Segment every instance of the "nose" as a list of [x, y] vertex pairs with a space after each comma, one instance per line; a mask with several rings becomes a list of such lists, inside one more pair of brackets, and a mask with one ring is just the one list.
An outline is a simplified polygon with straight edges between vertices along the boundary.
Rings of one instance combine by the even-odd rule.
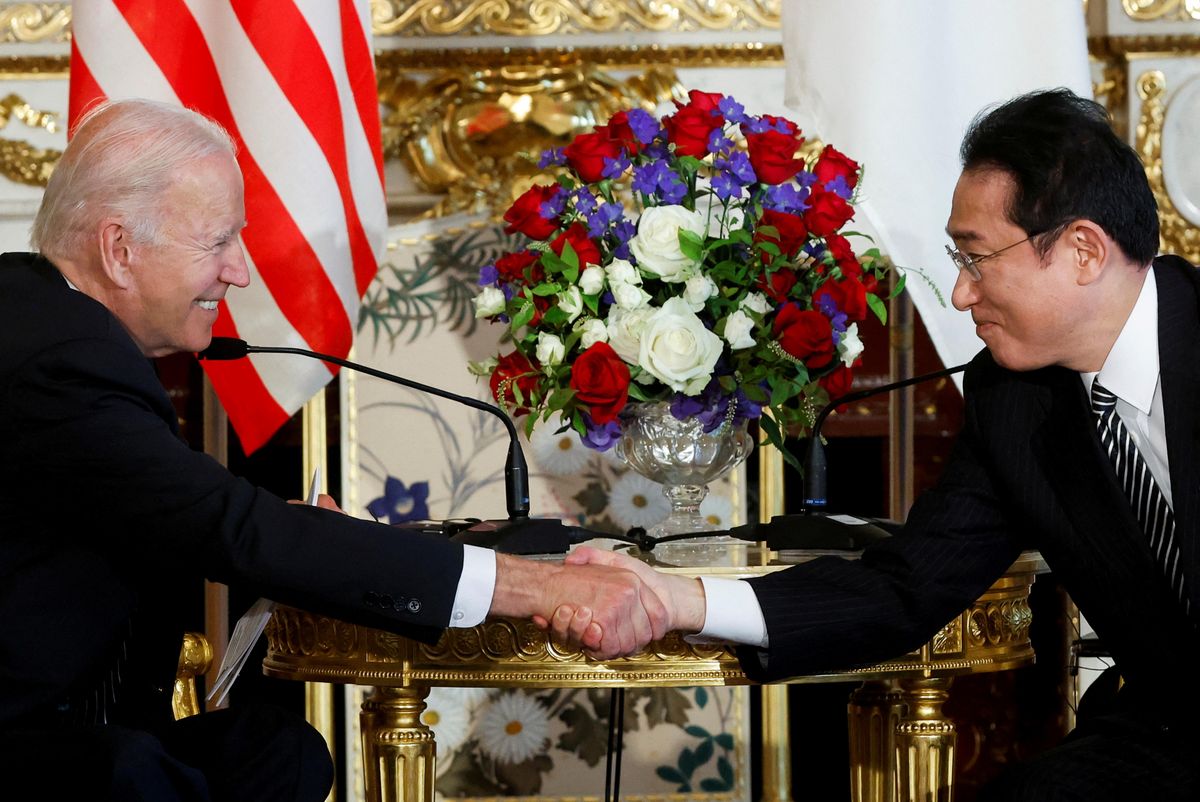
[[224, 265], [219, 279], [224, 283], [241, 288], [247, 287], [250, 282], [249, 271], [242, 246], [239, 241], [235, 247], [229, 248], [230, 254]]
[[953, 306], [960, 311], [966, 311], [979, 300], [979, 282], [973, 281], [965, 270], [959, 270], [951, 296]]

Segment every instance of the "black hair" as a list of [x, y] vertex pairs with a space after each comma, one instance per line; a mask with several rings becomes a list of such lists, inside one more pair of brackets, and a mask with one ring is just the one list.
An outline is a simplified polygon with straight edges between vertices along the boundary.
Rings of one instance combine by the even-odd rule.
[[1158, 251], [1159, 237], [1157, 207], [1142, 164], [1135, 151], [1115, 134], [1105, 108], [1064, 88], [1028, 93], [981, 112], [970, 124], [960, 150], [964, 170], [997, 168], [1011, 175], [1016, 185], [1007, 214], [1011, 221], [1033, 237], [1034, 245], [1044, 256], [1060, 233], [1074, 220], [1087, 219], [1098, 225], [1115, 241], [1127, 257], [1141, 265], [1148, 264]]

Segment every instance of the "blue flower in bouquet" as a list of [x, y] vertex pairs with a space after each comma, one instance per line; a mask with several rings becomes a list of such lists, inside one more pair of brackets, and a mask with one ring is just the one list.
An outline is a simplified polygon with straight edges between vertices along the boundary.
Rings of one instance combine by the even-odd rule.
[[374, 518], [393, 524], [409, 521], [424, 520], [429, 517], [427, 502], [429, 491], [428, 481], [418, 481], [409, 486], [397, 477], [389, 476], [385, 479], [384, 495], [373, 500], [367, 505], [367, 509]]

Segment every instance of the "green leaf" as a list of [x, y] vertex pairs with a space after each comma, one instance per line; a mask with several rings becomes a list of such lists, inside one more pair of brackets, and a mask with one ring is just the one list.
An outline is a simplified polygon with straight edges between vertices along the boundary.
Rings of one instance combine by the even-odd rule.
[[645, 401], [649, 400], [648, 397], [640, 385], [634, 382], [630, 382], [628, 389], [628, 393], [630, 398], [636, 401]]
[[872, 293], [869, 293], [865, 295], [867, 303], [871, 310], [882, 324], [886, 325], [887, 321], [887, 309], [886, 305], [882, 300]]
[[[697, 687], [695, 690], [695, 697], [697, 706], [702, 709], [706, 706], [708, 699], [708, 691], [703, 687]], [[705, 731], [704, 735], [705, 737], [709, 734]]]
[[681, 773], [686, 778], [690, 779], [695, 771], [697, 765], [694, 753], [691, 749], [686, 747], [682, 749], [677, 761], [677, 765]]
[[897, 297], [901, 293], [903, 292], [906, 285], [907, 277], [907, 273], [899, 273], [893, 289], [889, 296], [889, 299]]
[[553, 306], [544, 313], [542, 320], [543, 324], [549, 326], [556, 326], [567, 322], [569, 314], [557, 306]]
[[532, 320], [536, 310], [532, 300], [525, 299], [520, 308], [512, 317], [509, 327], [514, 334]]
[[[732, 766], [726, 757], [720, 757], [717, 762], [718, 773], [728, 786], [732, 787], [734, 780], [734, 772]], [[732, 749], [732, 737], [730, 737], [731, 746], [728, 748]]]
[[550, 251], [546, 251], [541, 256], [540, 261], [546, 273], [551, 274], [564, 272], [567, 267], [567, 263], [557, 255]]
[[556, 283], [542, 283], [532, 288], [531, 293], [536, 296], [547, 296], [554, 295], [560, 292], [561, 288]]
[[675, 783], [683, 785], [687, 785], [687, 781], [675, 768], [668, 766], [661, 766], [656, 769], [657, 776], [669, 783]]
[[733, 750], [735, 745], [733, 735], [729, 733], [721, 733], [714, 737], [717, 745], [726, 750]]
[[558, 738], [557, 747], [575, 754], [591, 767], [595, 767], [607, 756], [608, 736], [608, 726], [602, 723], [581, 705], [576, 703], [562, 710], [558, 717], [567, 726], [567, 730]]
[[695, 759], [695, 765], [698, 767], [705, 764], [713, 757], [714, 753], [713, 743], [711, 739], [706, 739], [699, 744], [694, 753]]
[[582, 299], [585, 306], [593, 315], [599, 317], [599, 295], [583, 295]]
[[700, 783], [700, 789], [705, 792], [714, 793], [729, 792], [732, 788], [732, 784], [713, 778], [704, 778]]
[[694, 737], [701, 738], [710, 738], [711, 736], [708, 730], [703, 727], [696, 725], [689, 725], [685, 728], [685, 732]]
[[558, 410], [563, 408], [575, 395], [575, 390], [568, 386], [562, 386], [555, 389], [550, 395], [546, 403], [550, 410]]
[[703, 241], [700, 235], [681, 227], [678, 231], [678, 237], [681, 252], [690, 259], [698, 263], [703, 259]]

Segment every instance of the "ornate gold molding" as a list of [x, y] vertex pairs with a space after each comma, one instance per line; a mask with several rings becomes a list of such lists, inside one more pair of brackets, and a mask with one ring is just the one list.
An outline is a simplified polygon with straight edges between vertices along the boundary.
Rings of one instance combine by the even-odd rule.
[[[35, 186], [45, 186], [61, 154], [60, 150], [36, 147], [25, 141], [0, 138], [0, 174], [15, 182]], [[11, 93], [0, 100], [0, 128], [4, 128], [14, 118], [31, 127], [39, 127], [55, 133], [58, 129], [58, 114], [34, 109], [21, 96]]]
[[69, 42], [70, 36], [71, 6], [67, 1], [56, 3], [21, 3], [0, 5], [0, 42], [9, 43]]
[[[465, 48], [453, 50], [450, 59], [458, 69], [481, 70], [520, 66], [564, 67], [585, 64], [593, 67], [616, 68], [664, 66], [674, 68], [724, 66], [746, 67], [781, 66], [784, 60], [782, 45], [767, 43], [730, 43], [698, 46], [635, 45], [579, 48], [573, 47], [537, 48]], [[377, 51], [375, 60], [381, 83], [385, 76], [420, 70], [439, 70], [445, 68], [448, 60], [446, 49], [401, 49]]]
[[1161, 71], [1151, 70], [1140, 74], [1136, 83], [1138, 94], [1142, 102], [1136, 133], [1136, 149], [1143, 162], [1152, 191], [1158, 204], [1160, 225], [1160, 251], [1178, 254], [1194, 263], [1200, 262], [1200, 230], [1182, 215], [1171, 199], [1166, 186], [1162, 156], [1162, 137], [1166, 111], [1166, 78]]
[[1122, 0], [1121, 4], [1124, 11], [1129, 18], [1139, 21], [1149, 21], [1165, 19], [1186, 21], [1193, 20], [1200, 20], [1200, 0]]
[[619, 31], [678, 31], [779, 29], [782, 0], [371, 0], [372, 29], [377, 36], [515, 35], [525, 36], [561, 33], [597, 33]]

